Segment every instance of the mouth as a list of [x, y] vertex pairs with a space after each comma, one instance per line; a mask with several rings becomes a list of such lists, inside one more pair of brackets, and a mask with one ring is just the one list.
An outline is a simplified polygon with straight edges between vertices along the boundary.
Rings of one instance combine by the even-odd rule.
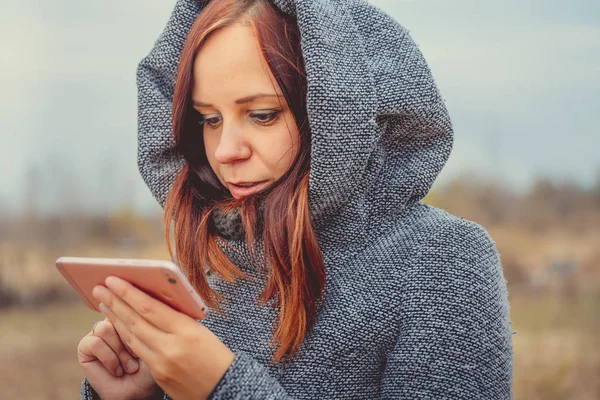
[[233, 197], [237, 199], [250, 195], [263, 189], [268, 185], [268, 181], [262, 181], [258, 182], [239, 182], [236, 184], [232, 183], [228, 183], [227, 185]]

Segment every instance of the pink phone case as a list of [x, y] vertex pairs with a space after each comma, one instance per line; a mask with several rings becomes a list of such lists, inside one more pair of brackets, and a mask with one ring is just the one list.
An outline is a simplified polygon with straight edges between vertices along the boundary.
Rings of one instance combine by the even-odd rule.
[[92, 295], [93, 288], [97, 285], [105, 285], [105, 279], [111, 275], [124, 279], [153, 297], [172, 307], [176, 310], [198, 320], [205, 319], [208, 313], [208, 308], [181, 270], [172, 261], [164, 260], [80, 257], [61, 257], [56, 260], [56, 267], [69, 283], [76, 291], [87, 306], [94, 311], [99, 312], [99, 302]]

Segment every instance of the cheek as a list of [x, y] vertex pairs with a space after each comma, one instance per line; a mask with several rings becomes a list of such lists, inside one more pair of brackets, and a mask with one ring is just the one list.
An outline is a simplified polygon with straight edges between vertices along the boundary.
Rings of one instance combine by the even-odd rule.
[[209, 156], [214, 152], [214, 148], [213, 147], [214, 145], [210, 135], [203, 133], [203, 139], [205, 151], [206, 155]]
[[204, 150], [207, 158], [211, 167], [212, 167], [214, 171], [217, 163], [214, 157], [215, 152], [218, 145], [218, 138], [213, 135], [204, 135]]
[[286, 172], [291, 165], [298, 151], [299, 141], [299, 137], [297, 132], [293, 132], [290, 134], [285, 128], [285, 131], [281, 132], [275, 137], [264, 143], [265, 159], [268, 163], [270, 168], [278, 178]]

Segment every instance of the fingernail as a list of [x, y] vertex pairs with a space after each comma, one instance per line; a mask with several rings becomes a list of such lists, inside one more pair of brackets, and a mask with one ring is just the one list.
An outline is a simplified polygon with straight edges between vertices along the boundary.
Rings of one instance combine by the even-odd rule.
[[93, 296], [96, 300], [101, 301], [103, 295], [106, 291], [107, 290], [100, 286], [96, 286], [93, 290]]
[[117, 377], [118, 376], [122, 376], [123, 374], [123, 370], [121, 366], [118, 366], [116, 370]]
[[138, 366], [138, 364], [135, 360], [131, 359], [129, 360], [128, 360], [126, 364], [126, 368], [129, 373], [134, 373]]

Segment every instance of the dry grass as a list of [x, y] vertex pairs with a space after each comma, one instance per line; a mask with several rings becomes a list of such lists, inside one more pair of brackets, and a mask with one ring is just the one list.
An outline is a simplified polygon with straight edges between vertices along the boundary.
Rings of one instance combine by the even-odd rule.
[[518, 332], [513, 336], [514, 352], [514, 388], [517, 399], [547, 399], [552, 400], [591, 399], [600, 399], [600, 382], [597, 378], [600, 374], [600, 350], [598, 346], [597, 333], [600, 326], [600, 322], [597, 317], [597, 312], [600, 307], [600, 292], [583, 296], [574, 296], [568, 297], [555, 292], [549, 292], [539, 295], [511, 295], [511, 313], [513, 328]]
[[79, 388], [84, 375], [77, 361], [76, 350], [79, 340], [88, 333], [95, 321], [104, 318], [99, 314], [92, 312], [82, 304], [71, 304], [53, 305], [29, 310], [21, 309], [6, 310], [0, 313], [0, 373], [0, 389], [5, 399], [57, 399], [78, 398]]

